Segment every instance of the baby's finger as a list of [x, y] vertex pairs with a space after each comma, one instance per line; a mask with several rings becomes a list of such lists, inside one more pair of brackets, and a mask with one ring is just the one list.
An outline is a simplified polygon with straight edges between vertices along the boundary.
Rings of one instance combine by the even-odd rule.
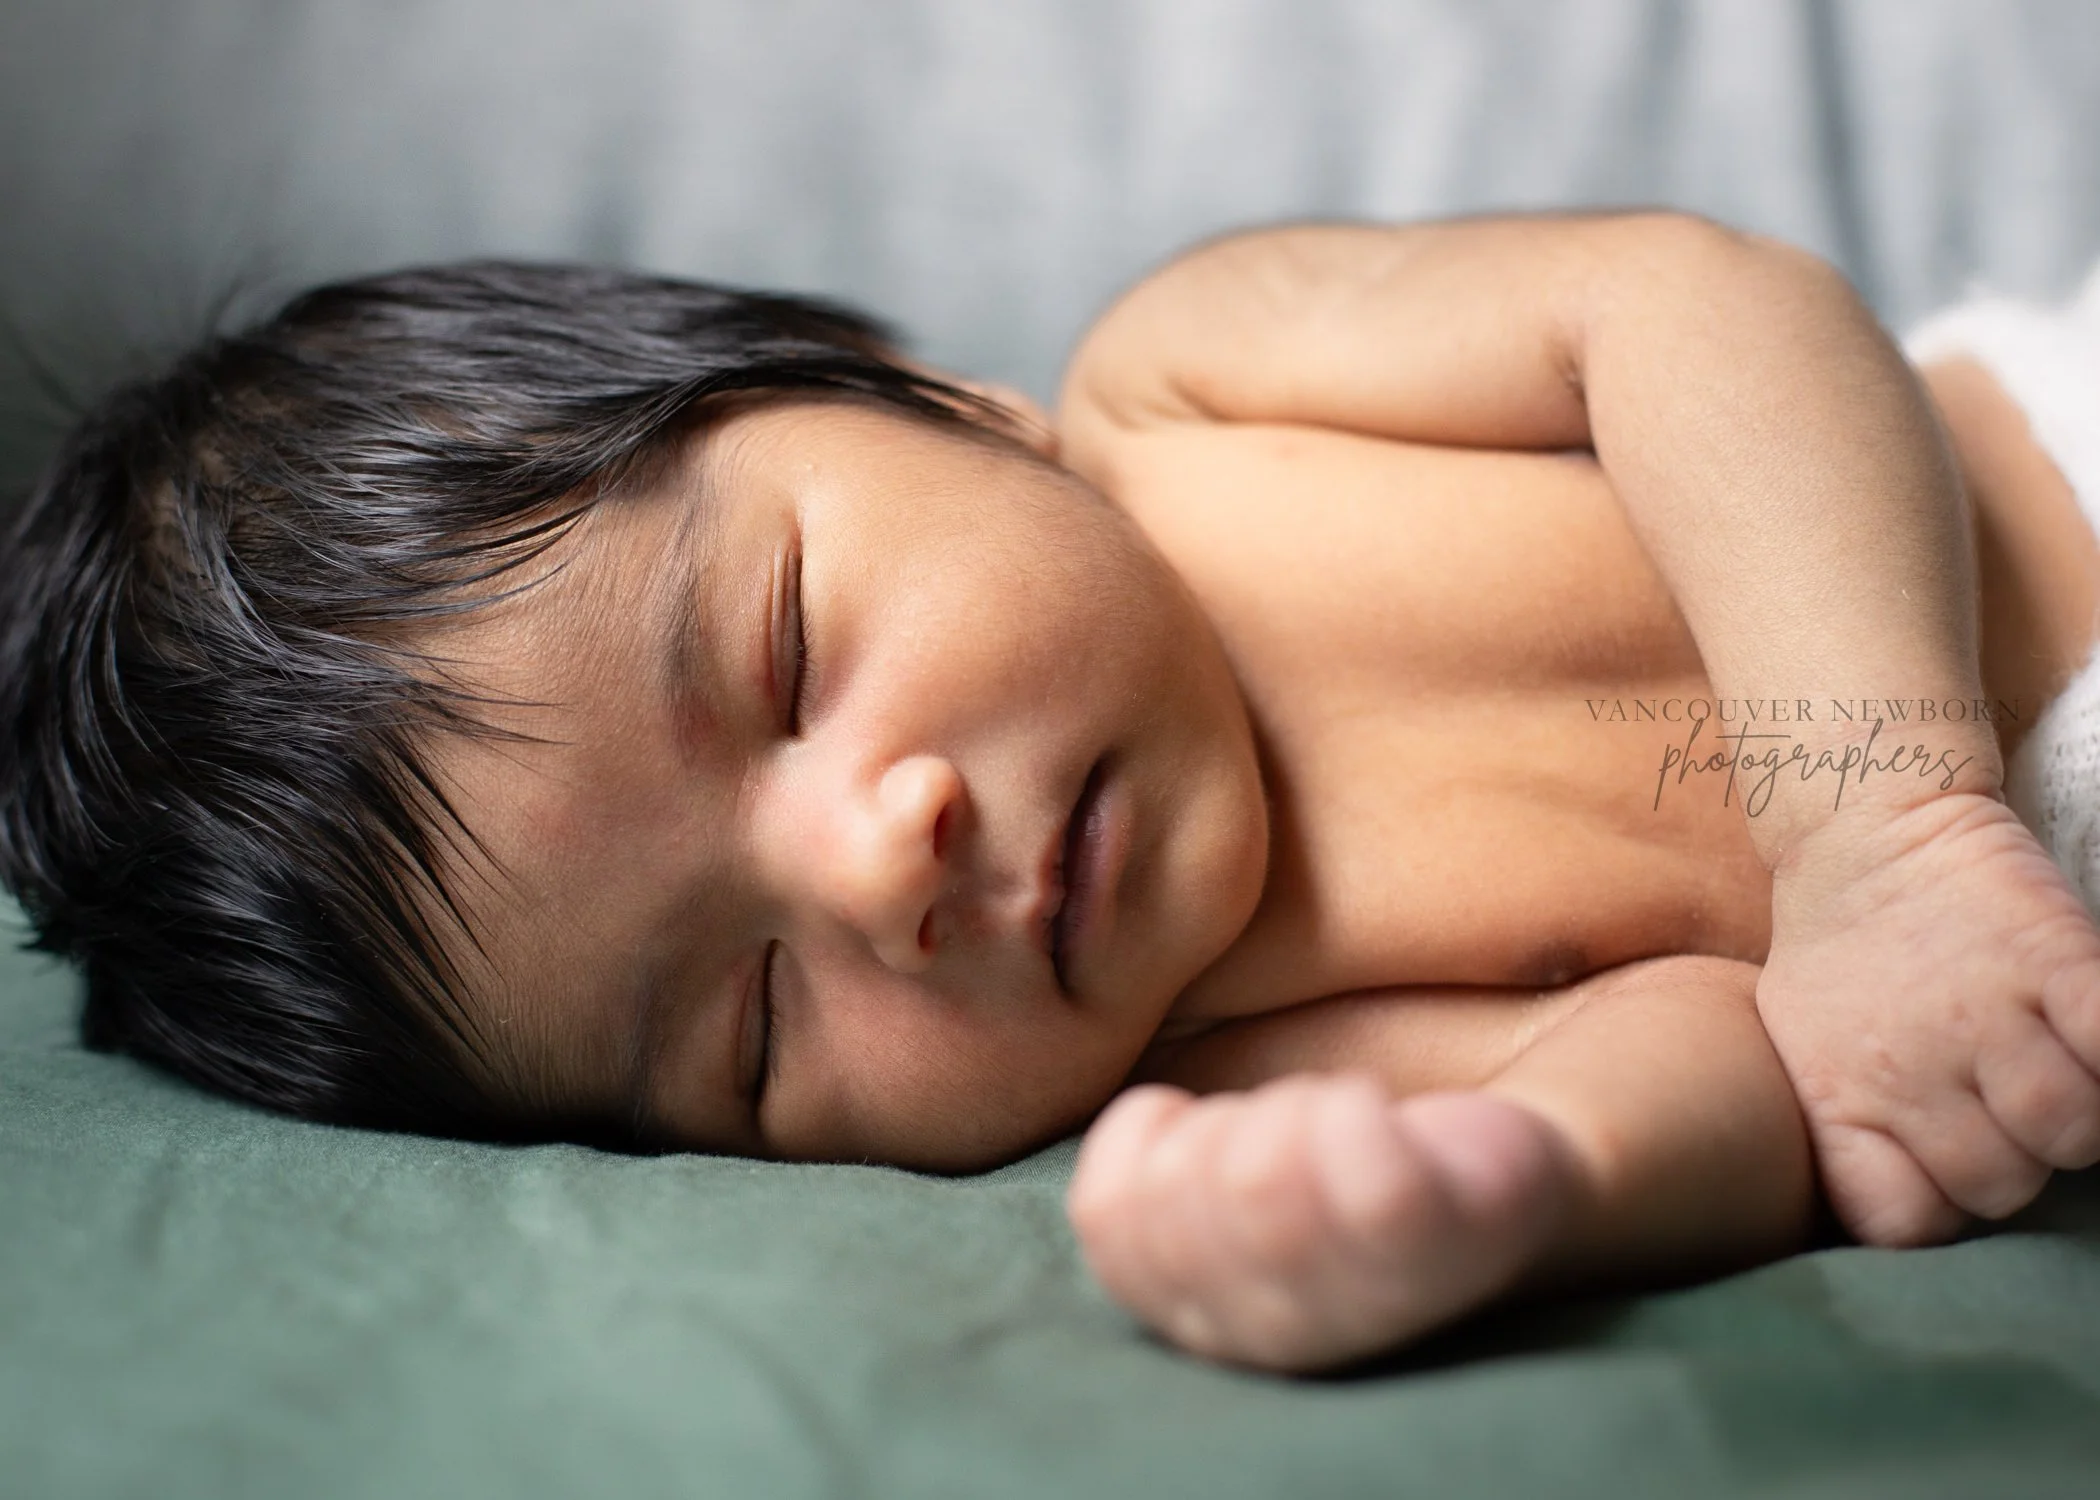
[[1139, 1168], [1136, 1188], [1144, 1209], [1133, 1217], [1128, 1243], [1132, 1262], [1130, 1281], [1138, 1297], [1137, 1309], [1178, 1344], [1205, 1355], [1230, 1356], [1225, 1305], [1239, 1279], [1215, 1178], [1219, 1148], [1246, 1107], [1245, 1095], [1225, 1094], [1205, 1097], [1178, 1116], [1151, 1146]]
[[1203, 1297], [1217, 1340], [1217, 1356], [1265, 1368], [1302, 1368], [1317, 1350], [1308, 1340], [1312, 1330], [1310, 1292], [1322, 1274], [1327, 1226], [1317, 1196], [1302, 1118], [1319, 1081], [1302, 1075], [1269, 1083], [1245, 1097], [1215, 1141], [1203, 1190], [1186, 1223], [1210, 1250], [1191, 1294]]
[[1104, 1119], [1114, 1132], [1106, 1137], [1098, 1175], [1076, 1178], [1068, 1206], [1085, 1261], [1099, 1283], [1125, 1309], [1156, 1328], [1165, 1328], [1165, 1312], [1181, 1294], [1174, 1277], [1159, 1262], [1152, 1235], [1162, 1217], [1172, 1218], [1180, 1213], [1180, 1204], [1162, 1197], [1151, 1177], [1151, 1159], [1200, 1106], [1192, 1097], [1176, 1092], [1134, 1100], [1119, 1120]]
[[1119, 1283], [1130, 1256], [1128, 1241], [1145, 1209], [1139, 1197], [1139, 1169], [1150, 1146], [1194, 1101], [1193, 1094], [1161, 1084], [1130, 1089], [1110, 1103], [1086, 1134], [1066, 1197], [1066, 1210], [1090, 1267], [1109, 1290], [1121, 1298]]
[[1897, 1130], [1902, 1143], [1948, 1201], [1968, 1213], [1991, 1219], [2003, 1218], [2033, 1200], [2051, 1175], [2049, 1167], [2022, 1149], [2007, 1135], [1976, 1096], [1961, 1092], [1943, 1100], [1928, 1113], [1920, 1113], [1913, 1128]]
[[2100, 958], [2088, 958], [2059, 966], [2042, 985], [2042, 1011], [2055, 1033], [2088, 1071], [2100, 1076]]
[[1225, 1139], [1220, 1142], [1216, 1170], [1219, 1195], [1231, 1207], [1225, 1231], [1250, 1267], [1266, 1275], [1289, 1277], [1305, 1266], [1328, 1230], [1313, 1159], [1309, 1128], [1315, 1102], [1326, 1079], [1313, 1075], [1293, 1075], [1264, 1085], [1253, 1093]]
[[1384, 1090], [1370, 1078], [1345, 1076], [1332, 1081], [1315, 1102], [1309, 1127], [1327, 1210], [1338, 1228], [1357, 1246], [1381, 1250], [1415, 1213], [1449, 1209], [1405, 1142], [1401, 1140]]
[[1836, 1215], [1850, 1233], [1866, 1244], [1888, 1247], [1918, 1246], [1945, 1242], [1960, 1230], [1965, 1216], [1903, 1145], [1882, 1131], [1859, 1126], [1811, 1124], [1817, 1162], [1825, 1193]]
[[1367, 1319], [1391, 1270], [1384, 1246], [1364, 1243], [1365, 1225], [1345, 1223], [1336, 1205], [1361, 1194], [1365, 1176], [1379, 1171], [1374, 1159], [1407, 1154], [1390, 1116], [1391, 1101], [1383, 1086], [1367, 1075], [1311, 1076], [1262, 1089], [1220, 1154], [1221, 1199], [1235, 1208], [1222, 1226], [1238, 1254], [1232, 1295], [1220, 1302], [1221, 1320], [1234, 1345], [1234, 1357], [1265, 1367], [1299, 1369], [1322, 1366], [1361, 1347]]
[[1992, 1118], [2019, 1147], [2034, 1158], [2055, 1168], [2078, 1169], [2100, 1161], [2100, 1082], [2064, 1046], [2054, 1031], [2039, 1018], [2025, 1017], [2027, 1024], [1983, 1053], [1976, 1065], [1977, 1087]]

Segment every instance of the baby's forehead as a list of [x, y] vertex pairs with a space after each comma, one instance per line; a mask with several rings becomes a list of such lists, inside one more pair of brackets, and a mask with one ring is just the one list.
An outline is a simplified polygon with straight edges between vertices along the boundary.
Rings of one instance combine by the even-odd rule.
[[991, 413], [957, 409], [938, 416], [847, 393], [768, 395], [732, 405], [697, 430], [675, 459], [693, 490], [724, 508], [749, 491], [790, 484], [820, 471], [832, 479], [889, 475], [902, 468], [973, 473], [994, 465], [1017, 463], [1070, 480], [1071, 472], [1024, 439], [1016, 417], [999, 426]]

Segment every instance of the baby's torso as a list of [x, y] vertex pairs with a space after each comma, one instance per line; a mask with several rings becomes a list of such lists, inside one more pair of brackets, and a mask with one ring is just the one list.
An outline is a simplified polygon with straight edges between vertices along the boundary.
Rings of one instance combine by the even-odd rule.
[[[1194, 589], [1219, 631], [1248, 700], [1273, 794], [1274, 856], [1262, 903], [1242, 937], [1182, 995], [1141, 1075], [1193, 1078], [1208, 1066], [1213, 1085], [1353, 1057], [1365, 1037], [1453, 1037], [1464, 1056], [1424, 1055], [1425, 1086], [1505, 1053], [1520, 1023], [1488, 1020], [1597, 972], [1654, 955], [1704, 954], [1762, 963], [1770, 938], [1770, 879], [1750, 844], [1742, 803], [1758, 784], [1723, 770], [1686, 769], [1726, 750], [1720, 736], [1748, 728], [1745, 754], [1785, 748], [1798, 706], [1716, 701], [1688, 627], [1597, 465], [1589, 456], [1430, 448], [1316, 428], [1187, 424], [1122, 435], [1092, 474], [1150, 533]], [[1993, 656], [2042, 663], [2060, 677], [2078, 634], [2021, 606], [2048, 581], [1992, 569], [1987, 554], [1982, 597], [1985, 693], [2011, 698], [2042, 679], [1993, 670]], [[2069, 498], [2031, 484], [1974, 488], [1985, 532], [2062, 557], [2072, 527], [2085, 556], [2093, 545]], [[1965, 466], [1982, 423], [1947, 411]], [[2027, 701], [2021, 718], [1999, 723], [2002, 743], [2026, 728], [2040, 703]], [[1810, 700], [1812, 716], [1839, 711], [1829, 700]], [[2091, 588], [2054, 612], [2076, 614]]]
[[[1708, 686], [1693, 639], [1595, 463], [1586, 457], [1428, 448], [1318, 429], [1220, 425], [1149, 432], [1120, 445], [1112, 481], [1117, 498], [1147, 528], [1203, 601], [1242, 680], [1273, 794], [1274, 860], [1262, 904], [1242, 939], [1180, 999], [1174, 1021], [1184, 1024], [1250, 1014], [1340, 993], [1414, 986], [1550, 987], [1645, 956], [1683, 951], [1761, 961], [1769, 939], [1769, 883], [1723, 775], [1663, 776], [1666, 751], [1684, 748]], [[1711, 722], [1689, 744], [1697, 756], [1715, 749]]]

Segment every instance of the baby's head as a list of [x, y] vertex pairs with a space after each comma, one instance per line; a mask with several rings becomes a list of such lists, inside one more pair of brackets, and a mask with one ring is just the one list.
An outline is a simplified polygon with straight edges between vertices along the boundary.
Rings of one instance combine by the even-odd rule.
[[1084, 1121], [1125, 1077], [1179, 993], [1243, 928], [1262, 886], [1268, 833], [1250, 728], [1223, 650], [1187, 589], [1121, 511], [1049, 457], [1047, 436], [993, 401], [896, 359], [876, 324], [832, 306], [588, 268], [485, 264], [397, 274], [320, 290], [109, 400], [71, 435], [29, 504], [8, 556], [0, 694], [0, 868], [51, 949], [79, 960], [88, 978], [84, 1035], [235, 1095], [322, 1120], [502, 1139], [558, 1138], [962, 1169], [1003, 1161]]

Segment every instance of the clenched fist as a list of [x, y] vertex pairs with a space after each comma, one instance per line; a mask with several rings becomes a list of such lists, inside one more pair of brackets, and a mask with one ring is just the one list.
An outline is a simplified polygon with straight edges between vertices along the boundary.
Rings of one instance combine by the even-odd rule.
[[1952, 1236], [1967, 1214], [2001, 1218], [2032, 1200], [2054, 1168], [2082, 1168], [2100, 1161], [2100, 934], [2056, 865], [2010, 809], [1993, 797], [1953, 793], [1888, 817], [1819, 829], [1774, 876], [1774, 939], [1758, 987], [1758, 1009], [1804, 1107], [1828, 1196], [1841, 1219], [1860, 1239], [1885, 1246], [1927, 1243]]
[[1533, 1261], [1566, 1217], [1578, 1184], [1573, 1155], [1549, 1123], [1515, 1103], [1483, 1093], [1440, 1093], [1395, 1100], [1369, 1075], [1290, 1075], [1249, 1092], [1201, 1097], [1164, 1085], [1140, 1085], [1117, 1098], [1089, 1130], [1068, 1196], [1068, 1210], [1090, 1267], [1117, 1301], [1173, 1342], [1207, 1357], [1273, 1370], [1308, 1371], [1378, 1352], [1465, 1312], [1507, 1288]]

